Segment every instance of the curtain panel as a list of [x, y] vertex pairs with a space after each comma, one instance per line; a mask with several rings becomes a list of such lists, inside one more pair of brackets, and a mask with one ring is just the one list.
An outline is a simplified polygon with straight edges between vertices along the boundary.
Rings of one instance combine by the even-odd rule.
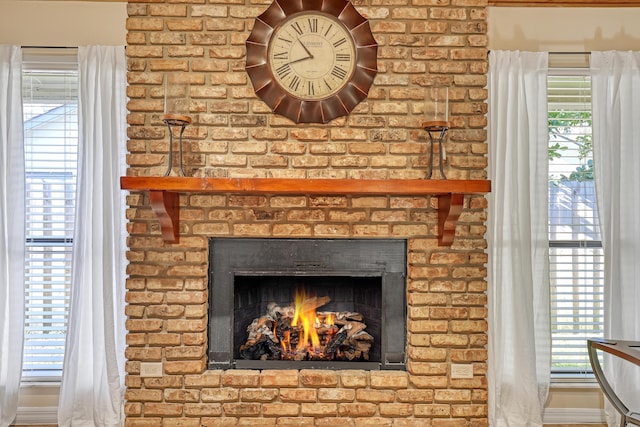
[[489, 58], [488, 88], [489, 110], [488, 118], [489, 142], [489, 177], [492, 183], [492, 191], [489, 195], [488, 246], [490, 264], [488, 273], [489, 341], [488, 379], [489, 389], [489, 422], [492, 427], [542, 426], [542, 417], [550, 379], [550, 332], [548, 264], [548, 196], [547, 191], [548, 169], [547, 81], [548, 55], [544, 53], [501, 51], [491, 51]]
[[79, 144], [77, 200], [73, 255], [71, 302], [58, 415], [59, 427], [94, 426], [107, 427], [123, 425], [125, 325], [124, 304], [125, 282], [125, 204], [124, 195], [119, 186], [119, 177], [125, 174], [126, 112], [126, 65], [124, 47], [103, 46], [79, 47]]
[[[605, 338], [640, 341], [640, 222], [637, 218], [640, 213], [640, 52], [630, 52], [608, 51], [591, 53], [593, 127], [594, 173], [605, 263], [604, 274]], [[608, 380], [621, 400], [633, 411], [640, 412], [640, 368], [620, 359], [606, 355], [604, 362], [604, 370]], [[620, 417], [607, 401], [606, 414], [608, 424], [612, 427], [620, 425]]]
[[25, 183], [21, 81], [22, 55], [19, 46], [0, 46], [0, 427], [5, 427], [11, 424], [16, 415], [22, 368], [24, 317], [24, 268], [25, 246]]

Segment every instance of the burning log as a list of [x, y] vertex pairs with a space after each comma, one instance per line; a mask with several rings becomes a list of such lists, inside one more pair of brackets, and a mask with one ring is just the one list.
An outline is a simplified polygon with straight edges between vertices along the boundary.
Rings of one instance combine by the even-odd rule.
[[249, 344], [245, 344], [240, 347], [240, 355], [243, 359], [252, 360], [262, 360], [279, 359], [282, 352], [279, 346], [276, 345], [270, 337], [265, 335]]
[[278, 344], [278, 339], [273, 332], [273, 327], [274, 321], [268, 316], [263, 316], [256, 319], [247, 327], [248, 337], [246, 342], [240, 348], [240, 354], [243, 359], [262, 360], [273, 358], [282, 352]]
[[352, 349], [354, 353], [354, 358], [357, 359], [369, 360], [369, 352], [374, 340], [373, 336], [372, 336], [363, 330], [354, 334], [348, 338], [347, 342], [348, 348]]
[[[366, 327], [365, 323], [353, 321], [348, 321], [333, 337], [326, 347], [327, 354], [334, 354], [340, 349], [344, 351], [348, 360], [352, 360], [356, 358], [364, 358], [368, 361], [368, 353], [374, 338], [369, 334], [365, 332], [366, 335], [360, 335]], [[371, 337], [370, 342], [365, 336]]]
[[266, 314], [255, 319], [247, 328], [247, 340], [240, 348], [240, 357], [252, 360], [369, 360], [369, 351], [375, 339], [365, 331], [364, 317], [361, 313], [344, 311], [338, 312], [325, 311], [316, 313], [316, 309], [330, 302], [330, 297], [308, 297], [303, 293], [297, 293], [295, 302], [291, 306], [281, 307], [275, 303], [268, 304]]
[[306, 313], [306, 312], [315, 311], [319, 307], [323, 306], [330, 302], [331, 298], [324, 296], [326, 297], [309, 297], [304, 299], [298, 308], [299, 312]]
[[347, 338], [347, 330], [341, 329], [338, 333], [333, 336], [331, 340], [327, 345], [325, 349], [326, 354], [334, 356], [336, 355], [340, 346], [344, 343]]
[[[344, 311], [342, 312], [333, 313], [335, 314], [334, 322], [339, 325], [343, 325], [352, 320], [361, 322], [364, 320], [364, 316], [360, 313], [354, 312], [348, 312]], [[323, 313], [318, 313], [321, 314]]]
[[316, 328], [318, 334], [321, 335], [332, 335], [336, 334], [339, 330], [338, 326], [334, 325], [319, 324]]

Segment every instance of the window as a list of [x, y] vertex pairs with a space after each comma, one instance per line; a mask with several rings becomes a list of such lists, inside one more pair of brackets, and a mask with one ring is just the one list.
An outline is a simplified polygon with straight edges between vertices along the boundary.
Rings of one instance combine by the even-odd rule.
[[25, 381], [53, 379], [57, 381], [61, 377], [69, 305], [71, 274], [71, 262], [75, 204], [78, 135], [77, 102], [77, 60], [75, 55], [41, 55], [24, 52], [23, 83], [24, 138], [25, 142], [26, 205], [25, 316], [24, 352], [22, 377]]
[[549, 244], [552, 338], [552, 374], [567, 377], [591, 376], [591, 369], [586, 348], [586, 338], [603, 337], [603, 280], [604, 260], [599, 228], [593, 174], [591, 119], [591, 85], [589, 76], [578, 72], [554, 74], [552, 69], [548, 78], [549, 155]]

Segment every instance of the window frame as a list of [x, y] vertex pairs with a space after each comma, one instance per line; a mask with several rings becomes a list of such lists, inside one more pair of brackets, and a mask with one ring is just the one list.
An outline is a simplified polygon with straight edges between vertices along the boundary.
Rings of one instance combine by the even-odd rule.
[[[77, 79], [78, 67], [77, 48], [22, 48], [23, 62], [22, 79], [29, 74], [40, 71], [56, 73], [73, 71]], [[54, 386], [60, 383], [62, 376], [62, 360], [59, 365], [61, 369], [55, 369], [53, 374], [46, 375], [44, 371], [37, 375], [28, 375], [24, 364], [21, 379], [22, 387], [31, 387], [38, 384], [43, 385], [49, 384]], [[73, 239], [73, 232], [71, 229], [71, 238], [57, 236], [53, 237], [39, 236], [34, 237], [27, 234], [25, 243], [27, 247], [38, 242], [48, 245], [57, 244], [61, 247], [67, 247], [70, 253]], [[30, 279], [27, 277], [29, 260], [25, 257], [25, 293]], [[70, 293], [71, 272], [71, 255], [69, 255], [69, 271], [66, 290]], [[77, 91], [75, 95], [76, 105], [75, 120], [76, 128], [76, 153], [78, 140], [77, 129], [78, 124], [77, 111]], [[25, 179], [29, 180], [26, 162], [25, 157]], [[22, 93], [23, 105], [27, 100], [27, 93]], [[65, 319], [65, 332], [63, 338], [66, 342], [66, 330], [68, 326]], [[68, 319], [68, 300], [64, 312]], [[25, 295], [25, 304], [29, 301], [28, 296]], [[61, 359], [64, 360], [64, 348]], [[23, 359], [28, 355], [26, 350]], [[65, 133], [64, 139], [69, 138]], [[74, 187], [77, 187], [77, 183], [73, 183]], [[28, 343], [25, 339], [25, 348]], [[77, 168], [77, 157], [75, 160]], [[27, 256], [30, 252], [26, 250]], [[29, 199], [25, 199], [26, 204]], [[25, 139], [27, 132], [25, 130]]]
[[[559, 55], [550, 55], [549, 61], [550, 65], [548, 72], [548, 80], [553, 77], [590, 76], [588, 60], [589, 56], [579, 55]], [[580, 384], [576, 386], [589, 385], [597, 386], [593, 373], [590, 367], [582, 370], [570, 370], [554, 369], [552, 358], [551, 374], [551, 378], [554, 383], [562, 383], [565, 385]], [[578, 239], [574, 240], [556, 239], [551, 239], [551, 217], [549, 223], [549, 259], [551, 264], [553, 249], [571, 248], [580, 249], [585, 249], [602, 248], [602, 240], [586, 240]], [[550, 294], [550, 304], [553, 304], [552, 283], [551, 273], [549, 278]], [[552, 317], [552, 343], [551, 354], [553, 358], [553, 346], [554, 322], [555, 317]], [[547, 103], [549, 114], [551, 111], [551, 99]], [[551, 202], [551, 193], [550, 190], [547, 196], [550, 204]], [[585, 342], [584, 352], [588, 359]], [[602, 320], [604, 322], [604, 309], [603, 307]], [[549, 165], [551, 166], [553, 160], [549, 159]], [[586, 59], [585, 63], [581, 63], [582, 58]], [[555, 308], [551, 305], [551, 313]], [[562, 67], [566, 64], [571, 64], [569, 66]], [[589, 109], [592, 116], [592, 108]], [[546, 142], [550, 145], [550, 139]], [[549, 94], [549, 87], [546, 92]], [[600, 255], [604, 258], [604, 253]], [[550, 274], [552, 267], [550, 264]], [[596, 208], [596, 217], [597, 215], [597, 205]]]

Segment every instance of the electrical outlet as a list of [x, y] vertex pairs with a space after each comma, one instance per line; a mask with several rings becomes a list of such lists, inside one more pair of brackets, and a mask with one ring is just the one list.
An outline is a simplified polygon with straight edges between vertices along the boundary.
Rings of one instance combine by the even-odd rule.
[[141, 362], [140, 367], [140, 377], [163, 377], [163, 362]]
[[473, 379], [473, 364], [451, 364], [451, 379]]

